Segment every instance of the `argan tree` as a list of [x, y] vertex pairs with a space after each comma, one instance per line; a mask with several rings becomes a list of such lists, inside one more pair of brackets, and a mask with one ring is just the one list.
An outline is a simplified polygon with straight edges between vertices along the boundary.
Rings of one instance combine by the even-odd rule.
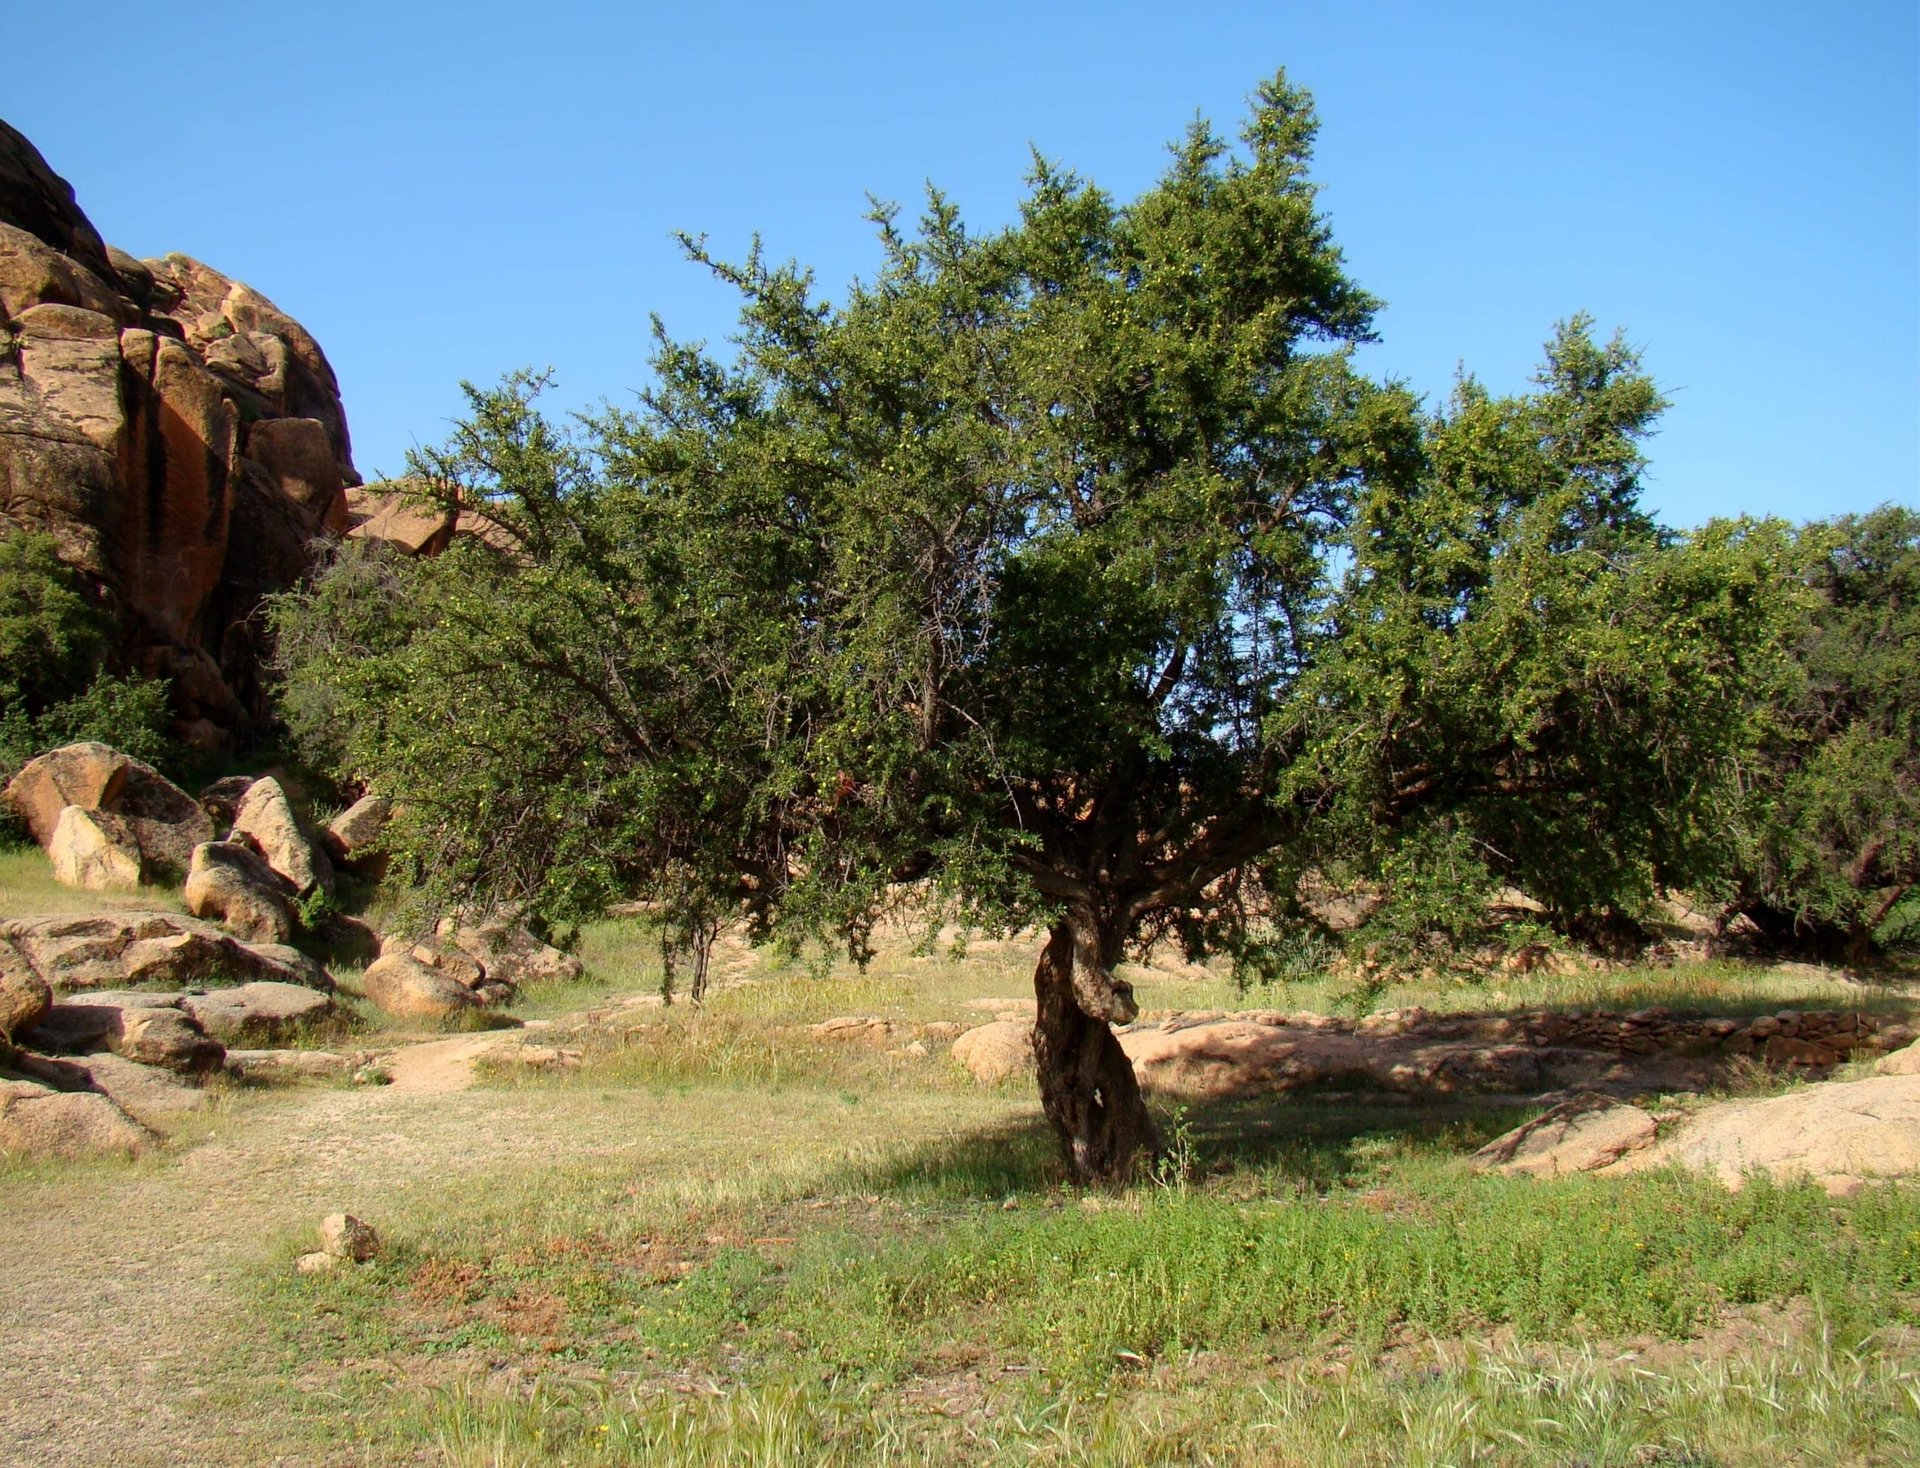
[[[1129, 949], [1175, 940], [1191, 955], [1254, 952], [1264, 911], [1284, 908], [1336, 797], [1328, 718], [1369, 733], [1365, 680], [1320, 685], [1321, 719], [1298, 715], [1306, 678], [1357, 638], [1354, 535], [1468, 478], [1437, 467], [1416, 402], [1355, 373], [1348, 349], [1367, 338], [1374, 302], [1347, 278], [1306, 172], [1315, 123], [1306, 96], [1277, 79], [1261, 89], [1237, 150], [1201, 125], [1175, 147], [1162, 180], [1128, 205], [1042, 161], [1013, 225], [975, 234], [937, 193], [914, 231], [877, 208], [882, 268], [829, 305], [801, 269], [690, 253], [741, 292], [737, 353], [725, 359], [659, 335], [654, 385], [638, 403], [562, 434], [536, 412], [526, 378], [480, 393], [450, 445], [415, 464], [425, 491], [492, 522], [437, 560], [410, 564], [352, 555], [278, 612], [292, 721], [320, 752], [403, 801], [393, 843], [430, 901], [517, 901], [556, 917], [594, 912], [616, 897], [648, 897], [692, 947], [741, 914], [761, 933], [838, 941], [864, 958], [875, 923], [908, 893], [921, 917], [986, 932], [1041, 927], [1035, 1039], [1043, 1107], [1078, 1178], [1119, 1179], [1154, 1145], [1153, 1127], [1112, 1026], [1137, 1012], [1116, 967]], [[1578, 371], [1548, 406], [1588, 436], [1535, 438], [1527, 468], [1541, 489], [1585, 482], [1581, 447], [1643, 431], [1652, 400], [1622, 360], [1601, 383]], [[1636, 536], [1628, 506], [1599, 507]]]

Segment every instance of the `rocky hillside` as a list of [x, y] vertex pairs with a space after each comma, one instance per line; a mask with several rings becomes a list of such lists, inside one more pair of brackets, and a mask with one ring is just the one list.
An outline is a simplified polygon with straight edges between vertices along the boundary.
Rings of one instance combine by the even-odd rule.
[[169, 678], [182, 735], [205, 743], [262, 718], [260, 599], [293, 583], [310, 563], [316, 537], [348, 530], [347, 488], [359, 485], [335, 375], [314, 337], [263, 295], [182, 254], [141, 261], [105, 243], [62, 180], [27, 139], [0, 121], [0, 534], [36, 530], [54, 536], [63, 558], [93, 579], [118, 612], [132, 659], [144, 674]]

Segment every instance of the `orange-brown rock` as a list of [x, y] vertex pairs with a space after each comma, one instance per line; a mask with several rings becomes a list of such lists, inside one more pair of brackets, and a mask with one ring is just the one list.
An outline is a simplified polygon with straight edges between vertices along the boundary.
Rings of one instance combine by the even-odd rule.
[[6, 787], [5, 797], [40, 845], [50, 851], [66, 808], [107, 813], [124, 821], [147, 875], [186, 873], [195, 846], [213, 838], [212, 822], [196, 801], [149, 766], [98, 742], [82, 742], [52, 750], [27, 763]]
[[5, 798], [43, 850], [51, 841], [63, 811], [70, 806], [88, 809], [109, 809], [125, 787], [132, 760], [99, 742], [83, 742], [61, 747], [33, 759], [18, 772], [6, 787]]
[[26, 139], [0, 122], [0, 535], [28, 530], [52, 535], [63, 558], [98, 584], [122, 615], [136, 667], [149, 676], [167, 677], [181, 726], [201, 738], [266, 713], [257, 609], [263, 596], [288, 587], [311, 567], [315, 537], [346, 533], [346, 487], [358, 484], [335, 375], [312, 335], [260, 293], [180, 254], [143, 262], [105, 245], [62, 181]]
[[348, 490], [346, 496], [348, 535], [354, 539], [377, 543], [409, 555], [436, 555], [451, 543], [457, 523], [457, 513], [423, 503], [404, 481]]

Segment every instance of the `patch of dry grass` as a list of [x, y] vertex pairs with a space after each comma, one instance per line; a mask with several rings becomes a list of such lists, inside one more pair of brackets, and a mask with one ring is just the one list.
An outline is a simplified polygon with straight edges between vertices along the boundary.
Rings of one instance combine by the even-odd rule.
[[68, 887], [56, 881], [46, 855], [35, 846], [0, 848], [0, 918], [46, 915], [70, 915], [101, 911], [154, 910], [185, 913], [184, 899], [180, 886], [172, 883], [144, 884], [134, 892], [97, 893]]

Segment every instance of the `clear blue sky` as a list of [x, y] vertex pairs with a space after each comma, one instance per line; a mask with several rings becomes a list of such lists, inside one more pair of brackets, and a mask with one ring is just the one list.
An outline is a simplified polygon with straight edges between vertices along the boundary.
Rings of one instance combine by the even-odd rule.
[[555, 368], [563, 406], [620, 398], [644, 381], [649, 312], [681, 336], [722, 339], [732, 320], [727, 296], [679, 258], [670, 230], [704, 231], [729, 254], [760, 230], [771, 253], [808, 262], [832, 291], [876, 262], [863, 212], [868, 191], [912, 205], [931, 178], [980, 226], [1005, 221], [1019, 196], [1030, 143], [1125, 198], [1149, 183], [1196, 110], [1231, 130], [1252, 87], [1280, 65], [1315, 94], [1323, 122], [1316, 170], [1335, 232], [1359, 281], [1389, 303], [1366, 365], [1437, 396], [1462, 362], [1496, 389], [1521, 388], [1554, 321], [1581, 308], [1626, 331], [1674, 402], [1653, 451], [1650, 505], [1674, 525], [1745, 511], [1802, 518], [1920, 499], [1920, 29], [1913, 0], [1709, 3], [1188, 3], [696, 6], [339, 0], [317, 5], [97, 1], [16, 6], [0, 114], [35, 141], [109, 240], [144, 256], [182, 250], [264, 291], [316, 333], [339, 372], [362, 473], [397, 473], [408, 444], [442, 438], [463, 377], [486, 382], [521, 364]]

